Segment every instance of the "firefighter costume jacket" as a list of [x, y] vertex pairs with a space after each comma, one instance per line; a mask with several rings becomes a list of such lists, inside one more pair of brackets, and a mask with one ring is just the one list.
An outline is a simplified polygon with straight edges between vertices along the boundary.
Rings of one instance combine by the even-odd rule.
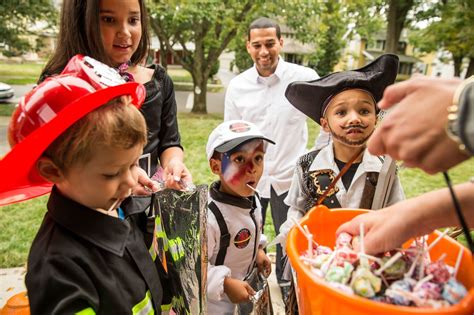
[[[220, 181], [212, 183], [209, 190], [208, 211], [208, 227], [207, 231], [209, 264], [207, 274], [208, 314], [233, 314], [235, 307], [224, 292], [223, 284], [225, 277], [231, 277], [235, 279], [244, 280], [253, 268], [259, 246], [266, 241], [262, 232], [262, 226], [261, 205], [258, 197], [254, 196], [249, 198], [233, 196], [219, 191]], [[211, 209], [212, 203], [219, 209], [228, 231], [228, 236], [221, 235], [221, 229], [219, 225], [219, 220]], [[223, 259], [218, 257], [222, 245], [226, 250]]]
[[159, 275], [144, 241], [144, 234], [139, 228], [143, 213], [125, 213], [125, 219], [112, 217], [86, 207], [62, 195], [54, 186], [48, 202], [48, 211], [33, 242], [28, 259], [26, 282], [31, 310], [31, 314], [143, 314], [161, 313], [160, 307], [163, 293]]

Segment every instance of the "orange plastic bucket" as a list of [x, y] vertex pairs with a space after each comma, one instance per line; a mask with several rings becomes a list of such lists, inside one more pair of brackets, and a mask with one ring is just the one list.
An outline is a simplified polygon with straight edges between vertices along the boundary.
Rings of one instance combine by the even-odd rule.
[[[374, 315], [383, 314], [464, 314], [472, 315], [474, 311], [474, 265], [469, 250], [464, 251], [457, 275], [457, 279], [462, 282], [468, 291], [467, 296], [459, 303], [455, 305], [438, 309], [398, 306], [374, 301], [354, 295], [349, 295], [331, 287], [323, 280], [314, 275], [302, 262], [299, 258], [302, 253], [307, 250], [308, 241], [299, 229], [293, 227], [289, 234], [287, 244], [287, 252], [292, 266], [295, 270], [297, 277], [297, 291], [300, 314], [326, 315], [341, 314], [351, 314], [355, 315], [370, 314]], [[367, 212], [367, 210], [353, 209], [336, 209], [330, 210], [324, 206], [319, 206], [314, 208], [300, 221], [302, 225], [307, 225], [315, 241], [322, 245], [334, 248], [336, 237], [335, 233], [338, 227], [358, 215]], [[430, 252], [431, 259], [435, 260], [445, 252], [447, 256], [445, 260], [447, 264], [454, 267], [461, 245], [449, 237], [444, 237]], [[432, 242], [439, 234], [439, 231], [429, 235], [428, 243]]]

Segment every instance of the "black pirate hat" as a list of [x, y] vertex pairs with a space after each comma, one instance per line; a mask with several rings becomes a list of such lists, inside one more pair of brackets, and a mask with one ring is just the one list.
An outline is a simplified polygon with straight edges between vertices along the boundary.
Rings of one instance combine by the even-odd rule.
[[386, 87], [394, 82], [397, 75], [399, 60], [397, 56], [392, 54], [384, 54], [367, 65], [359, 69], [332, 73], [318, 79], [311, 81], [299, 81], [291, 83], [287, 88], [285, 94], [286, 97], [292, 105], [319, 124], [324, 111], [332, 97], [344, 90], [351, 89], [362, 89], [371, 93], [377, 103], [380, 100]]

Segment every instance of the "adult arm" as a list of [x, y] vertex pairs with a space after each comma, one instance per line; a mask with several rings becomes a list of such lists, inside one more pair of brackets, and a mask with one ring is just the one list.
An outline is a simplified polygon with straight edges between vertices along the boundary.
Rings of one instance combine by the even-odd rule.
[[233, 84], [232, 81], [231, 81], [228, 87], [225, 95], [224, 116], [224, 121], [242, 119], [242, 116], [239, 112], [235, 104], [235, 89]]
[[180, 138], [177, 119], [177, 109], [173, 82], [169, 76], [166, 73], [163, 79], [163, 108], [161, 120], [162, 120], [160, 132], [159, 133], [160, 145], [158, 149], [160, 163], [164, 170], [164, 174], [165, 184], [167, 188], [181, 189], [184, 188], [183, 182], [188, 183], [192, 183], [192, 175], [186, 167], [184, 163], [184, 153], [180, 143]]
[[[406, 241], [410, 238], [427, 234], [431, 232], [435, 229], [452, 226], [458, 226], [459, 222], [454, 208], [449, 190], [447, 188], [426, 193], [417, 197], [402, 201], [391, 206], [377, 211], [373, 211], [356, 217], [352, 220], [340, 226], [336, 233], [347, 232], [353, 235], [359, 235], [360, 223], [364, 223], [365, 239], [364, 237], [365, 249], [368, 254], [375, 254], [391, 250], [402, 245]], [[469, 182], [455, 186], [454, 188], [465, 217], [469, 226], [474, 227], [474, 183]]]
[[375, 155], [387, 154], [398, 160], [402, 160], [408, 167], [418, 167], [431, 174], [446, 170], [455, 165], [467, 159], [469, 156], [461, 151], [458, 144], [449, 137], [445, 129], [448, 119], [448, 108], [453, 102], [453, 97], [457, 88], [463, 82], [458, 79], [439, 79], [424, 77], [415, 77], [409, 80], [390, 86], [385, 90], [383, 99], [378, 104], [381, 109], [387, 109], [392, 108], [375, 131], [368, 143], [368, 150]]

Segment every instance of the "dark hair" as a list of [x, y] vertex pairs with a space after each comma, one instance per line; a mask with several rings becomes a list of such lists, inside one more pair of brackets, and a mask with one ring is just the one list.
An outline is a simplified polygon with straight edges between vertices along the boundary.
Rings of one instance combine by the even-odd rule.
[[[99, 21], [100, 0], [64, 0], [61, 13], [59, 34], [57, 41], [57, 47], [52, 56], [42, 71], [39, 79], [39, 83], [49, 76], [60, 73], [66, 65], [70, 58], [77, 54], [81, 54], [89, 56], [111, 66], [111, 62], [104, 50], [100, 30]], [[148, 20], [144, 0], [138, 0], [140, 7], [142, 35], [137, 49], [131, 58], [131, 64], [136, 65], [146, 57], [149, 47]]]
[[280, 27], [277, 22], [269, 18], [265, 17], [260, 17], [252, 22], [249, 27], [248, 30], [248, 40], [250, 40], [250, 33], [252, 29], [276, 28], [276, 35], [279, 40], [281, 37], [281, 32]]

